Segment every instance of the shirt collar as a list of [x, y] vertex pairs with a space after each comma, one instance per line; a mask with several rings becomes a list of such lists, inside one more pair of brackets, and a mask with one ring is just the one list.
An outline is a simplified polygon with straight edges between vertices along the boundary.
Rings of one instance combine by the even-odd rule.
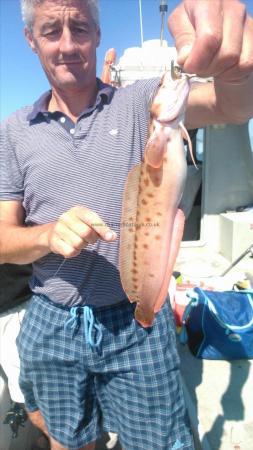
[[51, 96], [51, 90], [49, 90], [39, 97], [39, 99], [33, 104], [33, 108], [31, 112], [27, 115], [27, 119], [28, 121], [32, 121], [36, 119], [39, 115], [43, 115], [45, 116], [49, 114], [47, 107]]
[[[33, 104], [33, 108], [31, 112], [27, 116], [27, 120], [31, 122], [37, 119], [42, 116], [46, 119], [52, 114], [48, 110], [48, 104], [51, 97], [51, 89], [40, 96], [38, 100]], [[115, 88], [110, 85], [104, 83], [97, 77], [98, 94], [95, 102], [93, 106], [88, 108], [82, 112], [80, 116], [93, 110], [102, 102], [106, 104], [110, 103], [112, 97], [115, 90]]]

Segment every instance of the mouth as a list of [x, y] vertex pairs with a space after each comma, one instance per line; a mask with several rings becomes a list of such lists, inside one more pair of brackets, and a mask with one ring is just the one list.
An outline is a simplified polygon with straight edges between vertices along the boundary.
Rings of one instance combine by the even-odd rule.
[[78, 65], [82, 64], [82, 61], [80, 60], [78, 61], [66, 61], [58, 62], [58, 65], [67, 65], [65, 66], [72, 65]]

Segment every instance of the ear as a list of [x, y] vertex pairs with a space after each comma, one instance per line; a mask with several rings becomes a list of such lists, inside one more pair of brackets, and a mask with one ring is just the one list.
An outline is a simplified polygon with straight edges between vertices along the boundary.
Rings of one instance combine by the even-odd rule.
[[101, 38], [101, 32], [100, 28], [97, 28], [96, 33], [96, 47], [99, 47]]
[[28, 43], [28, 44], [35, 53], [37, 53], [33, 35], [31, 31], [28, 27], [25, 27], [24, 31], [25, 37]]

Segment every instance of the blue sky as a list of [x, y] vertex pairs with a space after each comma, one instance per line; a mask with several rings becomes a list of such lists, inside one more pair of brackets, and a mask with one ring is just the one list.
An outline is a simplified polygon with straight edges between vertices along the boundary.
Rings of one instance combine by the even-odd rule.
[[[0, 63], [1, 98], [0, 103], [2, 119], [20, 107], [31, 103], [39, 97], [41, 93], [48, 89], [48, 83], [35, 54], [29, 48], [23, 36], [23, 25], [20, 13], [19, 0], [0, 0], [1, 13], [0, 18]], [[105, 52], [109, 47], [115, 47], [119, 57], [125, 48], [141, 45], [139, 14], [139, 0], [100, 0], [102, 40], [98, 53], [98, 75], [101, 71]], [[160, 25], [159, 0], [142, 0], [143, 26], [144, 40], [160, 38]], [[167, 0], [170, 13], [180, 1], [176, 0]], [[253, 0], [244, 0], [251, 15], [253, 15]], [[170, 45], [174, 45], [166, 26], [165, 37]]]
[[[44, 91], [48, 89], [48, 83], [36, 56], [29, 48], [23, 36], [23, 25], [20, 13], [19, 0], [0, 0], [1, 9], [0, 22], [0, 49], [1, 65], [0, 69], [1, 91], [1, 118], [5, 117], [18, 108], [34, 101]], [[98, 63], [98, 74], [100, 74], [106, 50], [111, 47], [116, 48], [118, 56], [122, 55], [124, 49], [133, 46], [139, 46], [141, 42], [139, 15], [139, 0], [100, 0], [102, 39], [97, 55]], [[160, 34], [160, 23], [159, 0], [142, 0], [143, 26], [144, 40], [158, 38]], [[170, 12], [178, 4], [180, 0], [168, 0]], [[169, 45], [173, 45], [166, 26], [165, 38], [171, 41]]]

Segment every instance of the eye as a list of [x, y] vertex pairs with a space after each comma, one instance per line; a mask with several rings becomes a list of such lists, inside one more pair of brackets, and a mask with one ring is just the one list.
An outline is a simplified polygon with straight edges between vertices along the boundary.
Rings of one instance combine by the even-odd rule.
[[72, 31], [75, 33], [80, 34], [86, 34], [88, 33], [88, 29], [80, 26], [75, 26]]
[[57, 36], [60, 32], [60, 30], [56, 29], [51, 29], [53, 30], [49, 30], [43, 33], [43, 36], [51, 38], [49, 37], [52, 37]]

